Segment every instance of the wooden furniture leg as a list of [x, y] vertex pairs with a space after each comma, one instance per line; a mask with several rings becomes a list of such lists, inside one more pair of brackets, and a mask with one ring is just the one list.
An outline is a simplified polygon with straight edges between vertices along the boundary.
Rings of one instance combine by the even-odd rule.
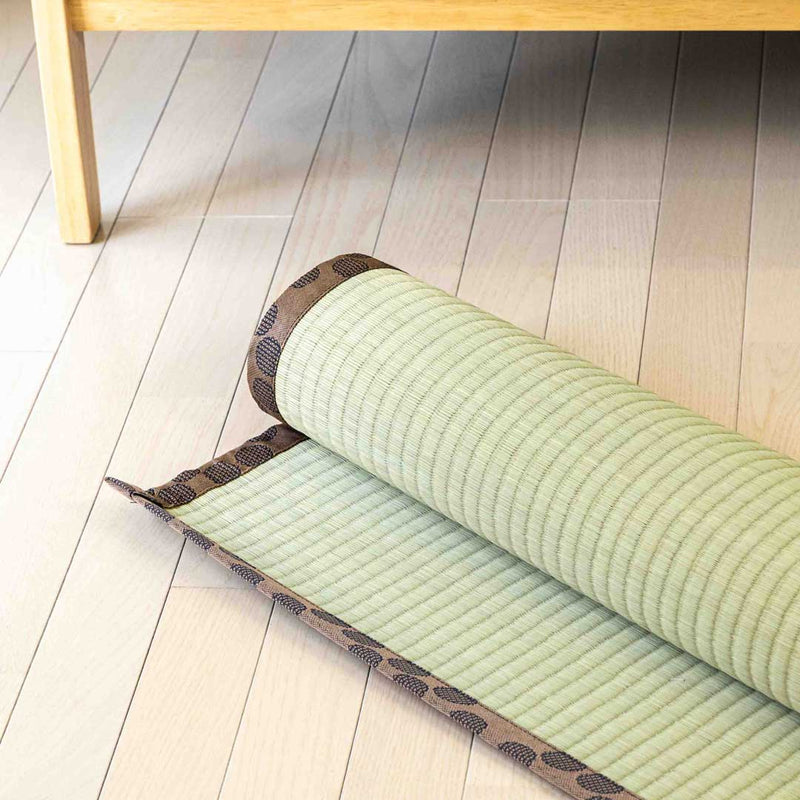
[[87, 243], [93, 240], [100, 222], [100, 203], [91, 114], [89, 87], [83, 33], [71, 29], [65, 0], [33, 0], [32, 4], [53, 179], [62, 238], [69, 243]]

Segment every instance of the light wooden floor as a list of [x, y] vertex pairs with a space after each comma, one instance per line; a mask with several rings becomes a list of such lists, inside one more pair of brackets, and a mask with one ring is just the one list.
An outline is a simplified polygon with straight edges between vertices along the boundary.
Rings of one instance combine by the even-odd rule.
[[151, 486], [267, 427], [240, 378], [246, 347], [263, 305], [313, 263], [344, 250], [371, 252], [679, 401], [800, 457], [800, 37], [795, 35], [551, 34], [124, 34], [88, 36], [104, 213], [103, 234], [94, 246], [59, 244], [26, 0], [4, 0], [0, 13], [0, 487], [0, 731], [0, 796], [5, 800], [316, 798], [474, 800], [563, 798], [236, 581], [100, 483], [107, 472]]

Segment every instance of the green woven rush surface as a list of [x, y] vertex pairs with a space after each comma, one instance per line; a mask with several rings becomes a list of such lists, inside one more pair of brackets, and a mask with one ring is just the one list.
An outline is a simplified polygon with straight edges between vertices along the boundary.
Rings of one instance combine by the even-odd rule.
[[239, 478], [173, 510], [181, 519], [275, 579], [448, 682], [648, 800], [796, 800], [800, 795], [800, 716], [604, 608], [315, 443], [308, 440]]
[[[800, 465], [668, 402], [398, 271], [378, 270], [355, 276], [321, 298], [296, 325], [280, 359], [276, 381], [277, 404], [289, 424], [442, 514], [671, 643], [796, 710], [800, 702]], [[627, 783], [632, 790], [648, 779], [641, 777]]]

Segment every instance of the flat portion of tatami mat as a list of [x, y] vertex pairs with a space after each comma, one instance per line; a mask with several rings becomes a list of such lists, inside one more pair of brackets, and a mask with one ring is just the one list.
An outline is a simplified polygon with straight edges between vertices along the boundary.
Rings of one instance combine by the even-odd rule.
[[18, 799], [164, 796], [173, 799], [260, 797], [472, 800], [563, 797], [461, 731], [242, 586], [99, 486], [106, 472], [155, 481], [226, 450], [267, 426], [240, 377], [247, 344], [265, 303], [314, 262], [353, 249], [416, 268], [421, 277], [665, 395], [795, 456], [800, 455], [800, 283], [795, 259], [800, 246], [800, 36], [793, 34], [339, 34], [87, 34], [104, 211], [103, 233], [91, 247], [64, 246], [58, 238], [27, 5], [14, 0], [10, 24], [0, 26], [0, 367], [7, 389], [0, 398], [0, 514], [5, 557], [0, 564], [0, 612], [4, 637], [0, 667], [0, 797]]

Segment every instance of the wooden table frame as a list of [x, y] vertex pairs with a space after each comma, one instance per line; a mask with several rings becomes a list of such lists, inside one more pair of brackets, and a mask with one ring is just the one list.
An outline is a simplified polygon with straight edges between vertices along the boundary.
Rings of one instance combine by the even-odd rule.
[[69, 243], [89, 243], [94, 237], [100, 224], [100, 204], [83, 31], [94, 30], [506, 30], [795, 30], [800, 28], [800, 2], [796, 0], [33, 0], [33, 11], [53, 176], [62, 238]]

